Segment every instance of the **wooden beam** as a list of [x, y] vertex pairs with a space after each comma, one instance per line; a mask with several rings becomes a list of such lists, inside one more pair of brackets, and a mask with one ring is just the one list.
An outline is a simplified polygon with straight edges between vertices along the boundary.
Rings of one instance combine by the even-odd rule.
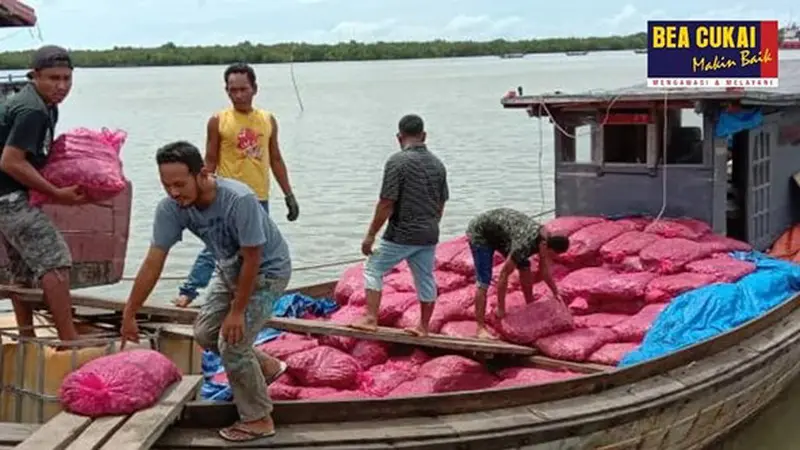
[[15, 446], [35, 433], [42, 425], [33, 423], [0, 422], [0, 445], [5, 446]]
[[582, 363], [567, 361], [541, 356], [532, 356], [527, 359], [532, 365], [544, 368], [553, 369], [567, 369], [576, 372], [589, 374], [600, 373], [616, 370], [617, 367], [591, 363]]
[[[139, 314], [156, 316], [169, 318], [187, 322], [193, 322], [197, 316], [198, 310], [191, 308], [180, 308], [173, 306], [168, 306], [144, 305], [139, 309]], [[76, 294], [72, 293], [72, 297], [73, 305], [107, 310], [120, 312], [124, 310], [125, 302], [117, 300]], [[14, 294], [19, 296], [20, 300], [29, 302], [42, 303], [43, 290], [26, 288], [4, 285], [0, 285], [0, 295], [10, 295]]]
[[110, 417], [103, 417], [95, 419], [65, 450], [98, 450], [123, 424], [128, 418], [128, 416], [112, 416]]
[[422, 347], [429, 347], [478, 353], [523, 355], [532, 355], [536, 352], [533, 348], [496, 341], [471, 338], [459, 338], [433, 334], [423, 338], [411, 335], [402, 330], [394, 328], [380, 327], [374, 332], [370, 332], [354, 329], [344, 325], [314, 320], [278, 318], [271, 318], [266, 321], [265, 326], [296, 333], [341, 336], [411, 345]]
[[152, 407], [133, 414], [111, 437], [100, 449], [104, 450], [145, 450], [150, 449], [171, 424], [178, 418], [185, 404], [194, 398], [202, 381], [202, 376], [196, 375], [184, 376], [180, 382], [175, 384], [159, 403]]
[[91, 418], [79, 416], [66, 412], [61, 412], [43, 425], [16, 447], [18, 450], [63, 450], [85, 430], [92, 422]]

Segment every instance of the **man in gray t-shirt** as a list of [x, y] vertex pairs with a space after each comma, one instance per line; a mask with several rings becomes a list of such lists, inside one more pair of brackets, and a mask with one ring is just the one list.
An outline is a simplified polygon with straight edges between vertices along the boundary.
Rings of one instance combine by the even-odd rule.
[[219, 354], [226, 372], [241, 421], [220, 431], [220, 436], [226, 440], [239, 442], [270, 436], [276, 433], [271, 416], [272, 404], [265, 387], [286, 371], [286, 364], [254, 348], [253, 341], [272, 312], [273, 304], [283, 293], [291, 274], [291, 261], [287, 244], [277, 227], [261, 206], [255, 194], [247, 185], [235, 180], [215, 177], [208, 172], [198, 148], [186, 142], [175, 142], [159, 149], [156, 156], [161, 180], [169, 196], [161, 201], [156, 208], [151, 246], [133, 285], [123, 316], [122, 332], [123, 340], [138, 341], [136, 313], [152, 290], [161, 273], [169, 250], [181, 239], [186, 228], [201, 239], [217, 260], [219, 278], [211, 288], [194, 327], [195, 339], [202, 347]]
[[[364, 272], [367, 301], [367, 312], [364, 318], [351, 327], [367, 331], [375, 331], [378, 325], [377, 315], [381, 299], [382, 279], [385, 273], [405, 259], [413, 275], [421, 310], [419, 325], [405, 331], [418, 336], [426, 336], [437, 293], [434, 271], [434, 256], [439, 237], [439, 225], [445, 204], [449, 197], [445, 165], [427, 148], [425, 141], [426, 135], [422, 119], [415, 115], [406, 115], [399, 121], [397, 138], [402, 150], [392, 155], [386, 162], [379, 199], [372, 222], [362, 244], [362, 253], [368, 257]], [[372, 250], [376, 234], [388, 219], [388, 225], [377, 250]]]

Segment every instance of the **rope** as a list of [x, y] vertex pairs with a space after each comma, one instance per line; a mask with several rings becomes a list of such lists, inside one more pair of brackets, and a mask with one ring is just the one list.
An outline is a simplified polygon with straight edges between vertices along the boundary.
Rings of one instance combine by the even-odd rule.
[[[292, 269], [292, 272], [301, 272], [326, 268], [328, 268], [357, 263], [364, 261], [366, 258], [352, 258], [354, 259], [349, 259], [314, 265], [300, 267]], [[163, 275], [158, 279], [164, 281], [171, 280], [173, 281], [186, 279], [188, 275]], [[135, 279], [135, 276], [123, 276], [122, 281], [131, 281]]]
[[664, 95], [662, 141], [662, 206], [654, 221], [649, 224], [648, 228], [659, 221], [663, 216], [666, 210], [667, 204], [667, 163], [668, 115], [668, 95], [669, 91], [665, 90]]
[[298, 103], [301, 113], [304, 112], [304, 107], [295, 75], [294, 68], [294, 53], [296, 45], [297, 44], [293, 43], [291, 48], [290, 55], [290, 64], [289, 62], [290, 75], [294, 90]]
[[3, 41], [13, 38], [21, 33], [22, 32], [27, 30], [21, 28], [9, 33], [4, 36], [0, 37], [0, 42]]
[[[335, 267], [363, 262], [367, 258], [362, 257], [358, 258], [353, 258], [344, 260], [340, 260], [326, 263], [306, 266], [291, 269], [294, 272], [301, 272]], [[165, 281], [181, 281], [186, 279], [188, 275], [164, 275], [158, 280]], [[553, 208], [546, 211], [534, 214], [532, 217], [537, 218], [554, 213], [556, 208]], [[124, 276], [120, 279], [123, 281], [131, 281], [135, 279], [135, 276]]]

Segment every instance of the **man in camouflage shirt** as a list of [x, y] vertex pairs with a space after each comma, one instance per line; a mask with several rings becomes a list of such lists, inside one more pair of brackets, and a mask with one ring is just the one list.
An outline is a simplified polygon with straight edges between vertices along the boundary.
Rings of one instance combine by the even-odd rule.
[[551, 276], [552, 255], [566, 251], [569, 245], [568, 238], [561, 236], [552, 236], [534, 219], [518, 211], [506, 207], [485, 211], [470, 221], [466, 233], [469, 239], [476, 274], [477, 286], [474, 302], [478, 327], [478, 338], [490, 338], [485, 326], [485, 312], [487, 291], [491, 282], [494, 251], [499, 252], [506, 258], [500, 272], [497, 287], [498, 302], [496, 314], [501, 319], [505, 314], [505, 299], [509, 276], [515, 269], [519, 271], [520, 284], [527, 303], [533, 302], [533, 280], [530, 268], [530, 257], [537, 252], [540, 256], [539, 269], [543, 280], [553, 292], [555, 298], [559, 298], [557, 287]]

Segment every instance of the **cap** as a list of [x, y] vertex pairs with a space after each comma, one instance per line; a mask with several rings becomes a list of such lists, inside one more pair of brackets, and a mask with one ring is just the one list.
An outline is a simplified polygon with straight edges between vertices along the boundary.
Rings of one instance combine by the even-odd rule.
[[34, 52], [31, 59], [30, 72], [28, 72], [28, 77], [31, 77], [33, 71], [56, 67], [67, 67], [71, 69], [73, 68], [71, 58], [68, 51], [62, 47], [52, 45], [48, 45], [40, 48]]

